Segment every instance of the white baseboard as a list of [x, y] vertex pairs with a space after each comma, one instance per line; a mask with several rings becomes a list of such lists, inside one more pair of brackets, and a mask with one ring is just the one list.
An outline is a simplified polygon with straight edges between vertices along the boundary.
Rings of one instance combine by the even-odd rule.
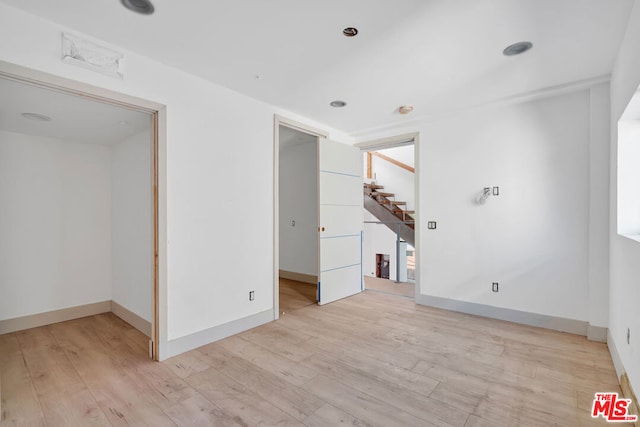
[[168, 341], [166, 356], [163, 360], [219, 340], [270, 322], [274, 320], [274, 311], [271, 309], [265, 311], [198, 332], [191, 334], [187, 336]]
[[110, 301], [99, 302], [41, 313], [14, 318], [0, 321], [0, 334], [4, 334], [66, 321], [108, 312], [112, 311]]
[[[610, 331], [607, 331], [607, 344], [614, 366], [622, 392], [625, 398], [633, 400], [630, 408], [630, 412], [639, 416], [640, 408], [640, 404], [633, 388], [630, 382], [621, 358], [616, 344]], [[634, 423], [636, 427], [640, 426], [640, 417], [638, 422]]]
[[594, 326], [589, 323], [587, 331], [587, 339], [591, 341], [606, 343], [607, 339], [608, 328], [604, 327]]
[[617, 348], [617, 346], [614, 340], [610, 330], [607, 333], [607, 345], [613, 362], [617, 377], [620, 378], [626, 371], [623, 364]]
[[424, 295], [419, 295], [416, 299], [416, 303], [423, 305], [485, 317], [508, 321], [516, 323], [539, 327], [585, 336], [587, 336], [588, 322], [545, 315], [492, 306], [482, 304], [460, 301], [446, 298]]
[[0, 334], [10, 333], [80, 318], [111, 312], [146, 335], [151, 337], [152, 324], [114, 301], [101, 301], [103, 302], [94, 303], [25, 316], [0, 321]]
[[311, 275], [300, 273], [283, 270], [279, 270], [279, 277], [286, 279], [297, 281], [305, 283], [316, 284], [317, 286], [318, 280], [318, 275]]
[[110, 303], [111, 312], [115, 315], [129, 324], [144, 334], [148, 337], [151, 337], [152, 331], [152, 323], [148, 321], [114, 301], [112, 300]]

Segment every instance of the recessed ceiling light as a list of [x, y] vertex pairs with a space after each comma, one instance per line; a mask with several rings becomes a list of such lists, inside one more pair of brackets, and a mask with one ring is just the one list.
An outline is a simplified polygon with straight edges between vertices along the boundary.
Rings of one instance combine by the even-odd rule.
[[52, 118], [48, 116], [40, 114], [34, 113], [24, 113], [20, 114], [25, 118], [30, 120], [43, 122], [47, 122], [52, 121]]
[[122, 126], [125, 126], [129, 124], [129, 122], [124, 120], [120, 121], [117, 123]]
[[345, 101], [337, 100], [330, 102], [330, 106], [337, 108], [341, 108], [346, 106], [347, 104]]
[[518, 42], [508, 46], [502, 51], [505, 56], [512, 56], [524, 53], [532, 48], [532, 43], [527, 41], [522, 42]]
[[402, 105], [404, 106], [400, 106], [398, 110], [400, 114], [401, 114], [405, 115], [410, 113], [414, 110], [414, 106], [410, 105]]
[[358, 29], [354, 27], [348, 27], [343, 29], [343, 35], [347, 37], [355, 37], [358, 33]]
[[148, 0], [121, 0], [122, 4], [128, 9], [137, 13], [148, 15], [152, 14], [154, 11], [154, 7], [152, 3]]

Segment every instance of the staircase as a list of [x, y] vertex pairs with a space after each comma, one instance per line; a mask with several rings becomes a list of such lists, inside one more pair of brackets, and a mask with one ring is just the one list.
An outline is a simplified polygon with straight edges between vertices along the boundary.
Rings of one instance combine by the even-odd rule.
[[363, 189], [364, 195], [364, 207], [368, 211], [382, 222], [387, 223], [395, 222], [395, 224], [384, 224], [392, 231], [399, 234], [401, 238], [411, 245], [415, 247], [415, 233], [414, 228], [415, 220], [413, 216], [416, 212], [412, 210], [406, 210], [406, 202], [396, 201], [394, 193], [384, 192], [384, 186], [368, 183], [364, 183]]

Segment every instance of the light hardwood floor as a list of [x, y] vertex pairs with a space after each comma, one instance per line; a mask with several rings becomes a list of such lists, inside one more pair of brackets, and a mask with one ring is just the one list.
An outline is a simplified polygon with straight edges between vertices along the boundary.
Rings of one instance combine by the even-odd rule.
[[368, 276], [364, 276], [365, 289], [375, 291], [386, 293], [388, 294], [402, 296], [410, 298], [415, 298], [415, 283], [401, 283], [386, 279]]
[[280, 292], [280, 316], [285, 315], [290, 312], [311, 305], [316, 304], [317, 300], [317, 286], [313, 284], [305, 283], [288, 279], [280, 278], [279, 280]]
[[[14, 425], [153, 425], [251, 426], [282, 425], [330, 426], [342, 424], [358, 426], [572, 426], [607, 425], [602, 419], [592, 420], [589, 413], [595, 391], [620, 391], [606, 345], [589, 341], [582, 337], [418, 306], [408, 299], [368, 291], [322, 307], [313, 304], [290, 310], [279, 320], [159, 363], [148, 360], [145, 336], [110, 313], [0, 336], [3, 426]], [[286, 306], [287, 294], [280, 296]]]

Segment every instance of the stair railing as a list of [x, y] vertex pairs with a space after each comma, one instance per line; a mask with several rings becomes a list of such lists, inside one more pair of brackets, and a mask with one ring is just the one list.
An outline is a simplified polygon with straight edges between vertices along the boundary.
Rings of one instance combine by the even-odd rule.
[[415, 174], [415, 168], [408, 165], [404, 163], [376, 151], [372, 152], [367, 152], [367, 178], [370, 179], [372, 178], [372, 156], [375, 156], [410, 172]]

